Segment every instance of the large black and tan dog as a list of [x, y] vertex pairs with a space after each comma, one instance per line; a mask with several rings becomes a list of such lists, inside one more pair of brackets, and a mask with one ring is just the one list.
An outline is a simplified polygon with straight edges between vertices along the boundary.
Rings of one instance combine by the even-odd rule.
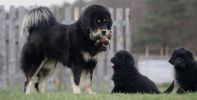
[[[106, 50], [108, 45], [111, 38], [111, 31], [112, 21], [111, 16], [107, 8], [101, 5], [94, 4], [85, 8], [80, 17], [78, 21], [70, 25], [66, 25], [58, 23], [55, 18], [49, 9], [45, 7], [41, 7], [35, 8], [29, 11], [24, 19], [22, 27], [22, 33], [27, 35], [27, 40], [22, 49], [21, 60], [21, 67], [26, 77], [25, 88], [25, 93], [30, 93], [32, 88], [35, 87], [38, 92], [44, 92], [45, 81], [53, 72], [58, 61], [62, 64], [71, 68], [73, 75], [72, 85], [74, 93], [80, 93], [82, 88], [85, 92], [92, 93], [91, 87], [93, 71], [97, 63], [98, 57], [99, 54]], [[86, 84], [80, 84], [84, 82]]]
[[185, 48], [176, 48], [173, 52], [171, 57], [169, 61], [169, 63], [173, 65], [175, 70], [175, 84], [177, 84], [178, 88], [177, 93], [195, 92], [197, 91], [197, 64], [195, 60], [194, 59], [193, 55], [191, 51]]
[[[113, 66], [114, 72], [114, 74], [112, 80], [114, 81], [114, 85], [115, 85], [112, 91], [112, 93], [160, 93], [160, 92], [154, 83], [155, 82], [153, 82], [145, 76], [141, 75], [138, 71], [134, 65], [134, 59], [132, 55], [128, 52], [123, 50], [119, 50], [111, 60], [111, 62], [115, 65]], [[164, 92], [167, 93], [168, 93], [172, 91], [172, 88], [170, 87]]]

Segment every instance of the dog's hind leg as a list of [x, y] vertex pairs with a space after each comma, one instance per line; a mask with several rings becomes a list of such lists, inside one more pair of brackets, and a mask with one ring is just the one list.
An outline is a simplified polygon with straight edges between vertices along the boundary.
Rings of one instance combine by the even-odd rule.
[[33, 90], [33, 82], [31, 81], [28, 80], [30, 79], [26, 79], [24, 87], [24, 93], [26, 94], [30, 94]]
[[37, 78], [38, 76], [38, 81], [35, 85], [35, 87], [37, 91], [37, 92], [44, 93], [45, 91], [46, 82], [51, 76], [54, 72], [57, 64], [57, 61], [53, 59], [48, 59], [43, 65], [39, 72], [38, 71]]
[[25, 75], [26, 79], [24, 86], [24, 91], [26, 94], [31, 93], [32, 89], [32, 85], [34, 84], [33, 81], [35, 81], [36, 77], [35, 76], [34, 78], [35, 74], [39, 68], [39, 66], [42, 62], [43, 61], [43, 57], [42, 48], [36, 47], [35, 44], [30, 43], [26, 43], [22, 49], [20, 61], [21, 61], [21, 68], [23, 71]]
[[45, 93], [46, 85], [46, 80], [44, 80], [40, 82], [39, 80], [35, 85], [35, 89], [36, 87], [37, 92], [41, 93]]
[[[38, 81], [38, 77], [36, 77], [36, 76], [42, 67], [43, 65], [46, 61], [45, 59], [40, 65], [40, 67], [39, 65], [37, 64], [34, 65], [35, 67], [36, 68], [32, 67], [35, 69], [29, 71], [32, 71], [28, 73], [27, 72], [26, 79], [24, 89], [25, 94], [30, 94], [33, 90], [33, 86], [34, 84], [36, 89], [36, 85], [35, 85]], [[36, 67], [37, 66], [39, 66], [39, 67]]]

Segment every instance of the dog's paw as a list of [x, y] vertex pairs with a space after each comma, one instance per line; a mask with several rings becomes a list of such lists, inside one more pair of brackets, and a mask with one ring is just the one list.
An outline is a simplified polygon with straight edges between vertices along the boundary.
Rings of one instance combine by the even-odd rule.
[[79, 86], [73, 86], [73, 93], [76, 94], [81, 94], [81, 91]]

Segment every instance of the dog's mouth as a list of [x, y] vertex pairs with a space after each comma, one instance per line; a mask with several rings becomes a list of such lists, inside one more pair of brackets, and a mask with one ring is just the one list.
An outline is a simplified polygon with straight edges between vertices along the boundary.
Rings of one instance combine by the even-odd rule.
[[97, 29], [96, 31], [92, 31], [91, 29], [90, 35], [90, 39], [94, 41], [95, 41], [95, 45], [100, 48], [101, 51], [106, 51], [108, 46], [109, 46], [110, 49], [110, 43], [109, 42], [111, 39], [112, 35], [112, 31], [107, 29], [99, 29], [101, 28]]
[[118, 66], [117, 68], [117, 64], [116, 66], [113, 62], [112, 65], [113, 70], [117, 70]]
[[185, 61], [181, 58], [176, 58], [174, 64], [175, 68], [185, 68], [186, 64], [185, 66]]
[[116, 71], [119, 67], [115, 65], [112, 65], [113, 70]]

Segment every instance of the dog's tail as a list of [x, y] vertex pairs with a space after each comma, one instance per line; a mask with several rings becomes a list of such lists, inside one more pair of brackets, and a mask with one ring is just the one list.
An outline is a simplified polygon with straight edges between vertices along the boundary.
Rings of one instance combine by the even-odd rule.
[[22, 23], [21, 34], [19, 35], [27, 37], [32, 33], [30, 32], [41, 32], [41, 33], [46, 31], [48, 29], [53, 25], [57, 23], [55, 18], [51, 11], [46, 7], [37, 7], [39, 8], [35, 8], [29, 11], [24, 18], [24, 19]]
[[174, 79], [171, 84], [164, 92], [165, 93], [171, 93], [172, 92], [174, 88], [174, 83], [175, 85], [174, 81]]

